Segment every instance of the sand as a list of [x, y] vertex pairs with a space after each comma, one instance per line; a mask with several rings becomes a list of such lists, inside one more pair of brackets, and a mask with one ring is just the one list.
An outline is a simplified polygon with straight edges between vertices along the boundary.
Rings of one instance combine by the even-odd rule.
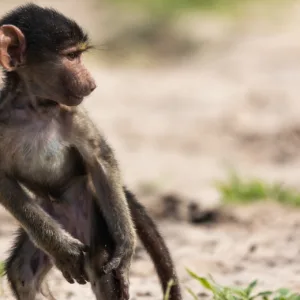
[[[134, 191], [156, 219], [174, 258], [184, 293], [184, 299], [192, 299], [184, 290], [189, 286], [197, 293], [203, 292], [202, 288], [187, 275], [185, 268], [190, 268], [201, 275], [212, 274], [220, 283], [232, 285], [244, 285], [255, 279], [259, 280], [258, 289], [274, 289], [284, 286], [300, 292], [300, 244], [298, 240], [300, 221], [300, 210], [286, 208], [270, 203], [263, 203], [247, 207], [231, 208], [230, 213], [236, 217], [203, 224], [191, 224], [188, 220], [188, 208], [190, 203], [195, 203], [202, 209], [218, 206], [220, 198], [213, 184], [215, 180], [226, 178], [229, 169], [234, 168], [244, 176], [257, 176], [267, 181], [279, 181], [294, 187], [300, 186], [300, 130], [299, 113], [300, 109], [299, 92], [300, 64], [300, 6], [295, 3], [287, 10], [283, 10], [276, 21], [268, 21], [259, 16], [229, 30], [226, 21], [199, 21], [207, 30], [211, 45], [206, 55], [200, 54], [172, 65], [151, 68], [91, 66], [99, 87], [86, 101], [86, 106], [95, 122], [105, 133], [115, 150], [121, 166], [125, 181]], [[151, 262], [143, 249], [139, 247], [131, 271], [131, 299], [162, 299], [160, 287]], [[47, 277], [54, 295], [59, 300], [93, 299], [89, 286], [71, 285], [64, 281], [58, 271], [54, 271]], [[16, 224], [2, 209], [0, 221], [0, 259], [5, 259]], [[163, 206], [162, 195], [173, 193], [180, 198], [178, 216], [162, 214]], [[12, 299], [4, 281], [4, 294], [1, 299]]]

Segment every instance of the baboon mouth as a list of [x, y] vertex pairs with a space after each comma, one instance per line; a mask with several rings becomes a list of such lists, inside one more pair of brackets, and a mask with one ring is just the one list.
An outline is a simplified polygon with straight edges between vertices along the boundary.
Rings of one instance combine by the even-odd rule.
[[81, 96], [71, 95], [70, 98], [75, 99], [81, 100], [85, 97]]
[[57, 106], [58, 104], [56, 101], [48, 99], [45, 99], [41, 101], [40, 104], [41, 105], [47, 107]]
[[82, 96], [78, 96], [73, 94], [69, 94], [68, 98], [67, 96], [68, 101], [68, 105], [74, 106], [78, 105], [83, 101], [84, 97]]

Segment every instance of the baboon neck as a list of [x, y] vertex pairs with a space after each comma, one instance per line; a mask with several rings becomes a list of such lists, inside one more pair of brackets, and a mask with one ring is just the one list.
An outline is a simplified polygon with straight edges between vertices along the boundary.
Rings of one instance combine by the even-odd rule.
[[0, 92], [0, 110], [1, 110], [6, 107], [9, 102], [14, 98], [17, 93], [18, 88], [19, 84], [20, 86], [21, 80], [19, 76], [16, 72], [8, 72], [4, 71], [3, 82], [3, 87], [1, 91]]
[[36, 95], [32, 92], [32, 87], [28, 81], [20, 74], [16, 72], [4, 72], [4, 84], [3, 88], [0, 92], [0, 121], [2, 120], [1, 116], [3, 111], [9, 111], [16, 108], [21, 109], [30, 109], [32, 114], [33, 111], [41, 113], [43, 108], [46, 112], [51, 107], [51, 115], [53, 112], [53, 108], [55, 109], [59, 107], [56, 102]]
[[4, 74], [3, 83], [4, 81], [4, 86], [3, 90], [5, 90], [9, 91], [14, 89], [19, 86], [21, 82], [21, 78], [19, 74], [16, 72], [9, 72], [5, 71]]
[[4, 72], [4, 85], [0, 95], [0, 110], [6, 110], [16, 106], [21, 107], [26, 107], [32, 102], [34, 97], [30, 95], [25, 81], [23, 79], [21, 75], [16, 72]]
[[20, 88], [24, 86], [24, 82], [23, 84], [20, 75], [16, 72], [6, 72], [5, 70], [4, 74], [4, 78], [3, 81], [4, 85], [2, 90], [1, 93], [1, 102], [10, 94], [13, 93], [15, 94]]

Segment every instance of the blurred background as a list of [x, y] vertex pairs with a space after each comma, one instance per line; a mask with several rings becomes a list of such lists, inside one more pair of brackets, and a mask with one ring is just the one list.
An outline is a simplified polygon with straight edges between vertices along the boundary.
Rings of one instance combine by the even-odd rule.
[[[51, 6], [73, 18], [88, 31], [95, 49], [86, 54], [85, 60], [96, 79], [98, 87], [85, 103], [90, 115], [104, 132], [115, 150], [126, 182], [139, 197], [156, 220], [169, 246], [177, 267], [185, 299], [193, 299], [186, 290], [191, 287], [197, 299], [211, 298], [211, 293], [203, 289], [187, 272], [186, 267], [203, 276], [210, 274], [223, 285], [246, 287], [252, 280], [258, 279], [257, 290], [276, 289], [283, 287], [295, 292], [300, 292], [300, 190], [300, 101], [299, 97], [300, 71], [300, 1], [294, 0], [95, 0], [70, 1], [33, 1], [41, 5]], [[138, 247], [132, 269], [131, 284], [131, 299], [161, 299], [161, 291], [151, 262], [143, 249]], [[60, 299], [87, 299], [92, 295], [88, 286], [69, 286], [55, 270], [49, 280], [52, 285], [53, 294]], [[1, 211], [0, 258], [5, 258], [14, 226], [10, 217]], [[2, 14], [25, 1], [0, 1], [0, 10]], [[12, 299], [4, 285], [2, 299]]]

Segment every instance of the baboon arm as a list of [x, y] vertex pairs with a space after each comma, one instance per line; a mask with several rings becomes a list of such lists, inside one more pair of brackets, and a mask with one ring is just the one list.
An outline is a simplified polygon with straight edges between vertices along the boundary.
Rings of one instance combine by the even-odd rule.
[[[94, 164], [90, 166], [90, 171], [93, 187], [96, 194], [96, 200], [103, 214], [108, 226], [108, 228], [117, 244], [124, 243], [123, 247], [133, 246], [124, 244], [135, 240], [133, 222], [131, 221], [129, 208], [127, 202], [119, 176], [117, 166], [111, 165], [108, 161], [102, 162], [100, 158], [96, 158]], [[128, 235], [132, 235], [129, 238]]]
[[62, 230], [59, 224], [54, 221], [39, 205], [39, 204], [31, 199], [22, 188], [20, 184], [14, 179], [2, 173], [0, 176], [0, 203], [12, 214], [22, 227], [28, 234], [36, 245], [47, 253], [52, 250], [55, 251], [55, 247], [59, 246], [59, 241], [58, 239]]

